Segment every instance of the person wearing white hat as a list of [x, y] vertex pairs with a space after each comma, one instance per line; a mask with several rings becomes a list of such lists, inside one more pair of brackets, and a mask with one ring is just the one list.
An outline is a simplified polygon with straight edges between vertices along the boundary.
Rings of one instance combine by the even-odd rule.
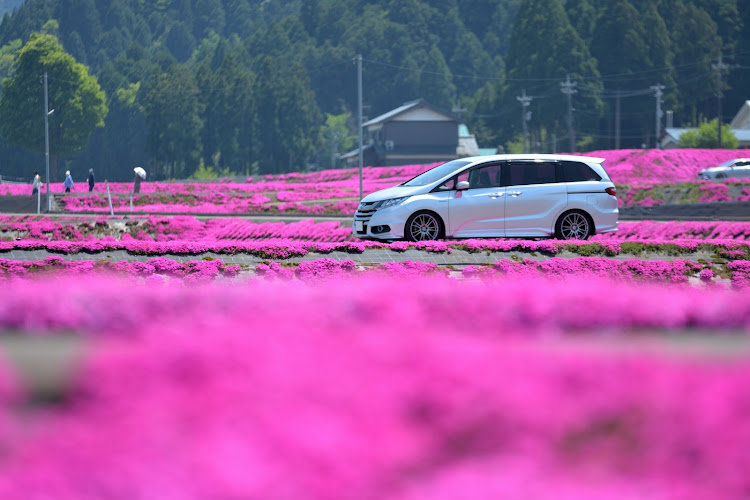
[[42, 185], [41, 178], [37, 171], [35, 171], [32, 183], [32, 195], [37, 195]]
[[66, 172], [66, 177], [64, 181], [65, 191], [66, 193], [70, 192], [74, 184], [69, 170], [67, 171]]

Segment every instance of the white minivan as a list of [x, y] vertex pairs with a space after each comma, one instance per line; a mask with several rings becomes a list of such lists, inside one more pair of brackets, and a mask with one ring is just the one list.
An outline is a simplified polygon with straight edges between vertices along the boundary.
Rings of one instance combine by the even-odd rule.
[[399, 185], [370, 194], [362, 199], [353, 220], [353, 235], [360, 238], [391, 240], [404, 238], [411, 241], [434, 240], [444, 238], [503, 237], [585, 239], [594, 234], [616, 231], [618, 227], [618, 206], [615, 187], [602, 165], [604, 159], [583, 156], [538, 154], [520, 154], [462, 158], [442, 164]]

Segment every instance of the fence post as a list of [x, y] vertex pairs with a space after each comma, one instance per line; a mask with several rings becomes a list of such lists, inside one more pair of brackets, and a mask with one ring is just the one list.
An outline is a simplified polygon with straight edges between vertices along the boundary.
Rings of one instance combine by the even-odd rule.
[[132, 216], [133, 208], [133, 192], [131, 192], [130, 197], [130, 212]]
[[112, 203], [110, 191], [108, 184], [108, 182], [105, 178], [105, 183], [107, 191], [108, 202], [111, 216], [114, 216]]
[[39, 215], [41, 212], [41, 185], [39, 189], [37, 189], [37, 214]]

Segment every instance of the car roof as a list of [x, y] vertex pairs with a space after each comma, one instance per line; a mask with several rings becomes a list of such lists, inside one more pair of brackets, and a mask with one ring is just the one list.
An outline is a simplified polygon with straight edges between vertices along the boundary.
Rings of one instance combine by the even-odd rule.
[[596, 163], [602, 163], [606, 160], [604, 158], [579, 155], [557, 154], [501, 154], [499, 155], [491, 155], [460, 158], [463, 160], [472, 162], [500, 160], [502, 161], [523, 160], [537, 160], [560, 161], [576, 161]]

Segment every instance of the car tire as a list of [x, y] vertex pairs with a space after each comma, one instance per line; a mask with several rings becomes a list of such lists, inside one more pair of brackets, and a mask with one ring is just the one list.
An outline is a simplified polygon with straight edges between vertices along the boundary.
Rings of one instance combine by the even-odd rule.
[[587, 240], [594, 232], [594, 226], [593, 221], [587, 213], [579, 210], [573, 210], [563, 214], [558, 220], [555, 226], [555, 238], [562, 240]]
[[426, 211], [422, 211], [412, 214], [407, 221], [404, 230], [404, 236], [407, 241], [427, 241], [441, 239], [444, 234], [443, 224], [439, 216], [432, 212]]
[[727, 175], [723, 173], [720, 173], [716, 175], [716, 179], [723, 179], [727, 178]]

